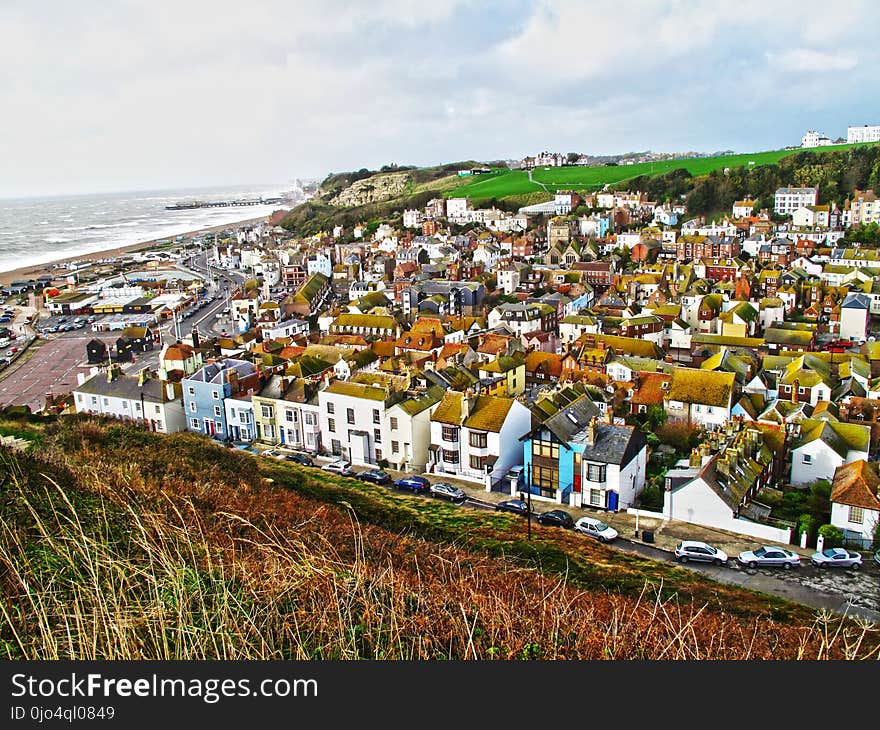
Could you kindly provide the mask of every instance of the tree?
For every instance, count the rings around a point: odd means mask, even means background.
[[[575,164],[580,157],[579,153],[575,152],[569,152],[566,156],[566,160],[568,164]]]

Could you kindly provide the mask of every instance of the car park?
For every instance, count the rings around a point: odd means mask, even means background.
[[[745,551],[739,554],[737,559],[739,563],[752,569],[759,567],[776,567],[780,566],[789,569],[800,565],[800,557],[798,554],[786,549],[772,546],[763,546],[751,551]]]
[[[516,499],[505,500],[498,503],[494,506],[496,511],[508,512],[522,516],[528,515],[528,504],[524,500]]]
[[[862,556],[856,552],[837,547],[838,548],[828,548],[820,552],[816,552],[811,555],[810,560],[811,564],[821,568],[842,567],[854,569],[860,568],[862,564]]]
[[[322,470],[337,474],[344,476],[353,476],[354,473],[349,462],[341,459],[338,459],[323,466]]]
[[[599,519],[587,516],[584,516],[577,520],[574,526],[575,531],[595,538],[601,542],[606,543],[615,540],[618,536],[618,531],[611,527]]]
[[[573,529],[575,524],[571,515],[561,509],[556,509],[540,514],[537,519],[538,523],[542,525],[562,527],[566,529]]]
[[[385,471],[374,469],[370,469],[357,474],[355,478],[374,484],[381,485],[390,484],[392,481],[391,477]]]
[[[430,482],[424,478],[416,476],[408,476],[394,482],[395,488],[416,493],[420,493],[425,494],[429,492],[430,488]]]
[[[674,549],[674,558],[682,563],[687,563],[691,561],[698,562],[706,562],[721,565],[728,563],[728,555],[723,551],[704,542],[698,541],[685,540],[678,543]]]
[[[432,496],[444,498],[454,502],[460,502],[467,499],[467,494],[459,488],[446,482],[438,482],[430,485],[430,492]]]

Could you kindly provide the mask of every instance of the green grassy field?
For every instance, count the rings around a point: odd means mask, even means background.
[[[520,170],[503,170],[473,178],[459,186],[443,193],[444,197],[467,197],[477,201],[543,191],[545,189],[551,192],[558,190],[595,191],[607,184],[615,184],[644,175],[660,175],[676,169],[685,169],[695,177],[728,167],[758,166],[773,164],[802,150],[789,150],[780,150],[706,158],[681,159],[621,166],[540,168],[533,171],[533,181],[529,180],[527,172]],[[859,147],[866,144],[845,144],[811,149],[812,152],[821,153]]]

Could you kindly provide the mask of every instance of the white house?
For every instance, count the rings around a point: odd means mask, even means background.
[[[519,439],[530,430],[531,412],[519,401],[511,398],[447,391],[431,416],[431,443],[427,469],[439,475],[443,474],[485,485],[488,492],[493,482],[499,480],[510,468],[523,463],[523,448]]]
[[[818,189],[813,187],[806,188],[780,188],[776,190],[774,198],[774,211],[780,215],[791,215],[798,209],[807,206],[814,206],[818,204]]]
[[[764,440],[764,435],[758,429],[748,428],[737,433],[715,454],[693,453],[688,465],[666,471],[663,513],[664,518],[747,535],[760,540],[787,544],[790,539],[790,529],[783,529],[759,523],[749,518],[749,505],[752,498],[770,478],[774,452]],[[741,468],[747,461],[748,469]]]
[[[252,395],[240,395],[236,397],[226,397],[223,402],[229,438],[234,442],[252,442],[256,437],[255,422],[253,410]]]
[[[847,142],[848,144],[880,141],[880,125],[864,125],[862,126],[849,126],[847,132]]]
[[[409,473],[423,473],[427,467],[429,448],[431,441],[431,416],[443,397],[444,390],[436,386],[429,389],[427,393],[419,397],[408,398],[393,405],[387,410],[389,448],[386,458],[395,469]]]
[[[865,547],[870,546],[880,523],[880,480],[876,463],[863,460],[858,460],[837,468],[834,475],[831,498],[832,507],[830,523],[843,531],[845,538],[860,540]]]
[[[840,339],[862,340],[866,339],[870,314],[870,300],[865,294],[850,292],[840,305]]]
[[[790,481],[792,485],[807,484],[819,479],[833,480],[836,469],[841,466],[862,459],[867,459],[870,445],[870,427],[862,424],[836,422],[814,419],[804,419],[801,423],[792,425],[793,439],[791,451],[791,462]]]
[[[387,457],[390,443],[387,414],[391,392],[389,386],[379,382],[370,383],[350,381],[334,381],[318,394],[318,399],[321,437],[324,448],[358,465],[374,465]]]
[[[264,339],[294,338],[300,336],[308,336],[309,332],[309,324],[306,320],[290,319],[278,322],[268,326],[261,327],[262,335]]]
[[[83,372],[78,375],[78,385],[73,391],[74,407],[77,413],[87,413],[114,417],[120,420],[138,422],[147,425],[152,432],[169,433],[186,430],[186,420],[181,402],[173,383],[147,377],[144,371],[138,376],[123,375],[118,365],[113,365],[105,372],[92,372],[91,377]]]
[[[307,270],[307,275],[310,276],[319,273],[329,278],[332,276],[332,270],[333,264],[331,258],[327,253],[321,252],[317,252],[308,256],[306,260]]]
[[[733,404],[735,373],[729,372],[675,367],[672,372],[672,377],[664,402],[667,413],[671,420],[682,420],[711,429],[721,428],[729,421]]]

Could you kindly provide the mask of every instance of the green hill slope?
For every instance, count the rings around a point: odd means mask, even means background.
[[[531,181],[527,172],[520,170],[503,170],[475,177],[454,188],[443,192],[444,197],[469,197],[475,202],[540,191],[572,190],[590,192],[642,176],[657,176],[679,169],[687,170],[692,176],[698,176],[726,168],[755,167],[777,164],[780,160],[805,150],[797,149],[772,151],[705,158],[695,158],[616,166],[539,168],[533,171]],[[808,151],[820,154],[868,146],[875,143],[812,148]]]

